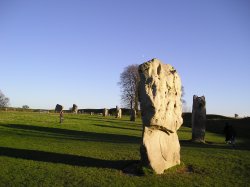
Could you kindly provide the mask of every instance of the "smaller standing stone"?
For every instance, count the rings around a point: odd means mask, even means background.
[[[204,96],[200,97],[199,97],[195,95],[193,97],[192,120],[192,141],[201,142],[205,142],[205,138],[206,122],[206,103],[205,98]]]
[[[108,109],[104,108],[103,111],[103,115],[104,117],[108,116]]]
[[[116,118],[121,118],[122,116],[122,111],[117,105],[116,107]]]
[[[130,121],[135,121],[136,117],[136,110],[135,109],[131,109]]]

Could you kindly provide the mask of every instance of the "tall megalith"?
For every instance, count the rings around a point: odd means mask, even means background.
[[[192,117],[192,140],[198,142],[205,142],[206,121],[206,103],[205,98],[204,96],[200,97],[199,97],[195,95],[193,97]]]
[[[179,129],[183,122],[182,115],[181,90],[181,80],[175,69],[171,65],[162,63],[157,59],[153,59],[140,65],[139,70],[140,79],[139,86],[139,98],[142,118],[143,126],[142,142],[140,150],[142,165],[150,167],[158,174],[162,173],[167,169],[180,163],[180,146],[178,137],[176,131]]]

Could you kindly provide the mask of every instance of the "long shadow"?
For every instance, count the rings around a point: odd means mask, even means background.
[[[65,164],[75,166],[90,167],[103,168],[107,168],[121,170],[129,164],[137,162],[136,160],[106,160],[88,157],[74,155],[57,153],[48,152],[35,150],[20,149],[14,148],[4,147],[0,147],[0,156],[4,156],[29,160],[45,162]]]
[[[125,123],[127,125],[134,126],[138,125],[137,126],[139,125],[135,122],[131,122],[130,120],[121,120],[114,118],[115,119],[107,118],[91,118],[91,121],[101,122],[105,122],[112,123],[117,125],[117,123],[123,124]]]
[[[60,135],[64,137],[66,136],[72,138],[78,139],[86,141],[103,142],[122,143],[132,143],[139,144],[141,138],[133,136],[125,135],[114,134],[102,133],[89,132],[81,131],[77,131],[73,130],[56,128],[48,127],[43,127],[30,125],[14,124],[10,124],[6,125],[0,125],[1,126],[9,128],[24,130],[29,131],[42,132],[50,134]]]
[[[94,124],[95,126],[107,128],[113,128],[122,129],[129,130],[142,131],[142,129],[129,128],[123,127],[114,126],[110,125],[106,125]]]

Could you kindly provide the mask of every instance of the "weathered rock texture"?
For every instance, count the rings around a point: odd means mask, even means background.
[[[204,96],[200,97],[199,97],[195,95],[193,97],[192,120],[192,140],[194,141],[201,142],[205,142],[206,121],[206,103],[205,98]]]
[[[139,86],[139,98],[142,116],[143,128],[143,141],[141,147],[141,160],[143,165],[151,167],[157,174],[161,174],[167,169],[180,163],[180,145],[176,131],[179,129],[183,122],[182,115],[181,90],[181,81],[179,76],[176,71],[171,65],[163,64],[158,59],[152,59],[152,60],[144,63],[139,66],[140,81]]]
[[[135,109],[131,109],[130,114],[130,121],[135,121],[136,117],[136,110]]]
[[[104,108],[103,111],[103,115],[104,117],[108,116],[108,109]]]
[[[117,118],[121,118],[122,116],[122,109],[120,109],[117,105],[116,108],[116,113],[115,117]]]
[[[73,113],[77,114],[78,112],[78,106],[75,104],[73,104],[72,110],[72,114]]]
[[[55,112],[56,112],[60,113],[63,109],[63,106],[58,104],[57,104],[55,108]]]

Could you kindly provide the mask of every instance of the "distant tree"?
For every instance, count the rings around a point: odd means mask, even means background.
[[[9,98],[4,95],[1,91],[0,89],[0,107],[8,107],[9,105]]]
[[[29,106],[27,105],[23,105],[22,108],[25,109],[29,109]]]
[[[238,118],[240,116],[237,114],[235,114],[235,118]]]
[[[124,107],[129,107],[127,108],[133,109],[134,108],[137,112],[138,110],[138,86],[139,80],[138,65],[136,64],[132,64],[134,65],[130,65],[124,68],[124,70],[120,75],[120,82],[118,82],[121,88],[121,100]]]

